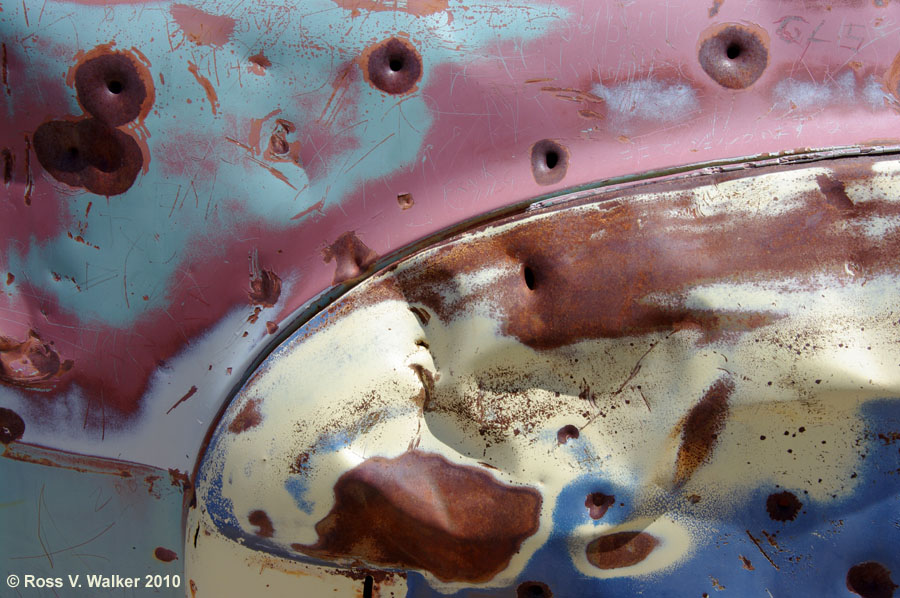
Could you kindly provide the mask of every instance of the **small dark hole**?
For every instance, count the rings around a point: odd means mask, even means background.
[[[391,57],[389,60],[389,66],[390,70],[396,72],[401,70],[404,66],[404,62],[402,57]]]
[[[123,90],[123,85],[120,81],[116,80],[112,80],[107,83],[107,88],[110,92],[114,94],[120,94]]]
[[[79,155],[79,151],[77,147],[69,147],[67,151],[69,157],[73,159],[77,158]]]
[[[553,169],[559,162],[559,154],[555,150],[551,150],[546,152],[545,157],[545,162],[548,169]]]
[[[727,58],[733,60],[739,57],[742,51],[742,49],[740,45],[736,43],[730,43],[726,49],[726,54]]]
[[[372,598],[373,589],[374,581],[373,577],[371,575],[367,575],[364,581],[363,598]]]
[[[533,291],[535,288],[535,276],[533,271],[530,267],[526,266],[523,269],[523,274],[526,285],[528,289]]]

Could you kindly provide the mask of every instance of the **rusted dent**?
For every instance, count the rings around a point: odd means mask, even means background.
[[[531,161],[532,173],[536,182],[540,185],[550,185],[560,182],[566,175],[569,159],[568,149],[557,141],[549,139],[537,141],[531,148]]]
[[[280,297],[282,283],[280,278],[274,271],[267,269],[263,269],[259,267],[257,255],[251,255],[250,274],[250,288],[248,295],[251,303],[266,307],[273,307],[278,301]]]
[[[0,407],[0,443],[6,445],[18,440],[24,435],[25,427],[25,422],[17,413],[9,409]]]
[[[296,130],[295,125],[290,121],[283,119],[276,119],[274,127],[270,137],[268,146],[264,154],[264,158],[273,162],[287,162],[299,165],[301,164],[300,151],[301,153],[301,145],[299,141],[289,141],[288,136],[293,135]]]
[[[178,559],[177,553],[175,551],[162,547],[157,547],[154,552],[155,558],[163,562],[171,562]]]
[[[875,251],[860,228],[840,226],[841,221],[877,216],[890,218],[900,213],[892,202],[877,198],[848,210],[822,210],[822,195],[818,190],[799,196],[797,208],[775,219],[738,218],[726,215],[691,220],[691,226],[673,227],[670,212],[691,209],[690,194],[678,197],[679,187],[674,185],[673,198],[639,209],[613,194],[603,211],[558,211],[553,218],[535,220],[490,236],[478,243],[462,243],[446,246],[424,267],[400,270],[389,286],[411,303],[423,305],[446,322],[480,301],[490,301],[502,312],[501,331],[536,349],[552,349],[588,338],[612,338],[678,330],[697,330],[710,339],[765,327],[782,316],[762,311],[732,311],[685,305],[680,297],[687,289],[710,280],[755,281],[761,277],[788,276],[804,280],[826,267],[842,271],[850,254],[856,265],[872,275],[892,269],[893,256],[900,252],[900,239],[888,236]],[[533,272],[537,290],[529,290],[520,275],[501,276],[495,283],[455,301],[448,301],[440,288],[453,288],[455,277],[479,271],[486,264],[527,264]],[[652,297],[671,297],[662,304]]]
[[[552,598],[553,594],[549,586],[543,582],[527,581],[520,584],[517,588],[516,598]]]
[[[253,510],[248,516],[248,520],[250,524],[258,528],[256,534],[261,537],[270,538],[274,535],[274,528],[270,518],[264,510]]]
[[[330,513],[316,525],[319,541],[313,546],[293,545],[298,551],[323,559],[357,559],[379,566],[427,570],[443,581],[483,582],[489,580],[505,568],[524,540],[537,531],[542,500],[539,492],[533,489],[509,486],[500,482],[482,469],[452,464],[440,455],[410,451],[392,459],[373,457],[341,476],[334,488],[335,504]]]
[[[871,561],[855,565],[849,569],[846,578],[846,587],[852,592],[864,598],[890,598],[894,595],[894,591],[898,586],[893,582],[890,571],[880,563]]]
[[[152,94],[148,88],[148,84],[152,79],[145,67],[129,54],[122,52],[105,52],[82,62],[76,67],[74,80],[79,102],[86,112],[98,120],[112,127],[123,125],[134,120],[146,112],[152,103]]]
[[[333,280],[334,285],[360,276],[378,260],[378,254],[359,239],[352,230],[344,233],[329,246],[322,250],[323,259],[327,263],[335,261],[335,272]]]
[[[589,543],[586,550],[587,558],[590,563],[598,568],[606,570],[628,567],[635,565],[646,559],[660,542],[656,537],[646,532],[630,531],[625,531],[602,536]]]
[[[54,386],[60,377],[70,370],[75,363],[71,360],[62,360],[57,352],[48,344],[43,342],[35,331],[31,330],[23,342],[7,337],[0,336],[0,383],[23,388],[38,390],[45,390]]]
[[[233,433],[239,434],[260,424],[262,420],[262,416],[259,410],[261,399],[249,399],[228,426],[228,430]]]
[[[779,493],[774,493],[768,496],[766,502],[766,509],[771,519],[777,521],[793,521],[797,516],[802,508],[802,504],[794,494],[788,491],[784,491]]]
[[[708,460],[717,441],[718,435],[724,425],[728,412],[728,400],[734,389],[734,384],[730,378],[720,378],[709,388],[701,399],[690,411],[682,424],[682,442],[676,458],[675,486],[682,486],[702,464]]]
[[[762,75],[768,64],[769,36],[765,30],[755,25],[726,23],[713,26],[705,30],[700,37],[698,56],[701,67],[712,79],[724,87],[731,89],[744,89],[749,87]]]
[[[39,162],[50,175],[61,182],[73,187],[82,187],[93,193],[110,196],[122,194],[132,186],[145,160],[137,142],[131,135],[91,118],[75,121],[50,121],[41,125],[34,133],[34,149]]]
[[[365,80],[373,86],[389,94],[398,95],[409,93],[415,90],[418,82],[421,78],[423,69],[421,56],[411,42],[401,37],[394,37],[378,43],[366,49],[359,60]]]
[[[579,429],[575,425],[569,424],[560,428],[557,433],[557,440],[559,445],[566,444],[571,439],[578,439],[580,435]]]
[[[405,210],[409,209],[413,207],[414,203],[413,197],[411,193],[402,193],[397,195],[397,200],[401,210]]]
[[[15,275],[8,271],[6,281],[6,285],[8,286],[12,285],[15,281]]]
[[[276,333],[278,329],[278,324],[272,321],[267,321],[266,323],[266,327],[267,333],[271,335]]]
[[[609,508],[615,504],[615,495],[608,495],[601,492],[594,492],[586,496],[585,505],[589,510],[590,517],[595,520],[600,519],[605,515]]]

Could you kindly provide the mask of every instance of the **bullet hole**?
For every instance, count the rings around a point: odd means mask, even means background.
[[[732,43],[727,47],[726,51],[726,55],[729,59],[733,60],[739,57],[741,53],[741,47],[736,43]]]
[[[552,592],[547,584],[540,582],[528,581],[518,585],[516,598],[552,598]]]
[[[107,53],[88,60],[78,66],[75,75],[75,87],[79,101],[86,112],[109,126],[119,126],[134,120],[147,108],[148,90],[143,79],[149,79],[146,69],[125,53]]]
[[[403,193],[397,195],[397,200],[399,205],[402,210],[406,210],[411,208],[414,204],[413,198],[411,193]]]
[[[532,291],[535,290],[535,276],[533,270],[528,266],[523,266],[523,277],[527,288]]]
[[[784,491],[779,493],[774,493],[768,496],[766,503],[766,509],[769,515],[772,520],[785,522],[794,520],[802,507],[802,503],[797,498],[794,494],[788,491]]]
[[[370,575],[366,575],[364,582],[363,594],[363,598],[372,598],[373,593],[374,581],[373,577]]]
[[[609,508],[615,504],[615,495],[607,495],[601,492],[594,492],[586,496],[585,505],[588,508],[590,517],[595,520],[600,519],[605,515]]]
[[[35,153],[42,167],[55,179],[73,187],[82,187],[95,194],[111,196],[123,193],[133,185],[143,163],[143,156],[135,138],[96,119],[89,118],[78,122],[62,121],[50,121],[41,125],[35,132],[33,137]]]
[[[744,89],[750,86],[761,76],[768,64],[768,34],[762,29],[756,26],[733,24],[721,24],[709,28],[701,36],[698,57],[701,67],[717,83],[729,89]]]
[[[548,169],[553,169],[558,164],[559,160],[559,155],[556,151],[552,150],[546,152],[545,157],[545,163]]]
[[[853,566],[849,570],[846,577],[846,587],[852,592],[864,598],[891,598],[894,594],[894,590],[898,587],[891,578],[889,570],[878,562],[865,562]]]
[[[407,40],[395,37],[379,43],[366,50],[363,55],[363,70],[366,80],[375,87],[389,94],[396,95],[407,93],[415,89],[416,85],[421,78],[423,69],[421,57],[413,45]]]
[[[18,440],[24,435],[25,427],[25,422],[17,413],[9,409],[0,407],[0,443],[5,445]]]
[[[569,439],[578,439],[580,435],[579,429],[575,426],[571,424],[561,427],[557,434],[558,443],[561,445],[567,443]]]
[[[531,149],[531,159],[532,171],[535,181],[540,185],[549,185],[559,182],[565,177],[568,165],[569,152],[566,148],[554,140],[544,139],[534,144]]]

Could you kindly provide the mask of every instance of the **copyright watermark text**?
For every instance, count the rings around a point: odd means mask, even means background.
[[[132,588],[177,588],[181,586],[181,575],[171,575],[147,574],[140,576],[105,575],[101,574],[79,573],[81,574],[71,574],[61,577],[48,577],[29,574],[11,574],[6,577],[6,583],[9,588],[36,589],[42,588],[105,589]]]

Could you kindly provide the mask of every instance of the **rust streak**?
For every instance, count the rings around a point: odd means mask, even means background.
[[[199,73],[197,65],[192,62],[188,62],[188,69],[205,91],[207,98],[211,106],[212,113],[215,115],[217,112],[218,101],[217,94],[211,82],[205,77]]]
[[[271,166],[255,158],[251,157],[250,160],[259,165],[268,171],[272,174],[277,178],[286,184],[293,189],[297,190],[296,188],[283,173]]]
[[[5,87],[7,95],[11,95],[10,88],[8,82],[8,63],[7,48],[5,43],[0,43],[0,82]]]
[[[317,202],[310,207],[292,217],[291,216],[291,220],[296,220],[300,219],[314,211],[320,211],[324,204],[324,200],[319,200],[321,201]]]
[[[33,192],[34,182],[33,174],[31,170],[31,141],[27,133],[25,136],[25,160],[26,182],[24,194],[24,199],[25,205],[31,205],[31,197]]]
[[[196,386],[192,386],[189,391],[167,410],[166,414],[168,414],[180,404],[186,401],[194,395],[198,390]]]

